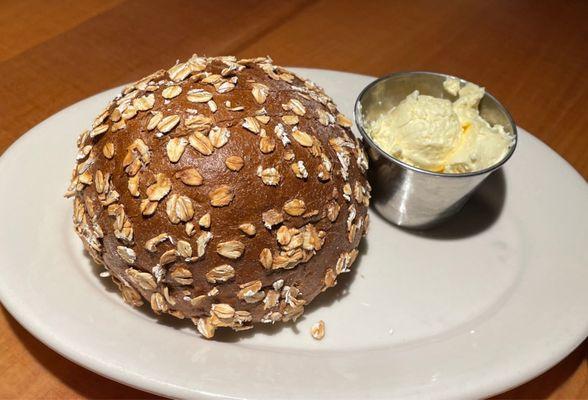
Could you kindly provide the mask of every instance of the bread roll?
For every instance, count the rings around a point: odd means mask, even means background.
[[[74,227],[93,259],[105,267],[129,304],[140,306],[146,299],[155,313],[168,313],[179,318],[191,318],[201,334],[209,339],[220,326],[244,331],[255,324],[295,320],[320,292],[335,285],[338,274],[347,272],[358,255],[357,247],[368,226],[369,185],[365,177],[367,158],[350,130],[351,122],[338,112],[331,99],[317,85],[273,64],[270,58],[239,60],[233,57],[208,58],[193,56],[189,61],[158,71],[126,87],[79,137],[77,162],[67,194],[74,197]]]

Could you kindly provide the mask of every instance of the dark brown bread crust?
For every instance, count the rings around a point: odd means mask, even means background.
[[[74,220],[77,232],[96,261],[104,265],[118,285],[126,301],[139,306],[145,298],[156,312],[167,312],[180,318],[191,317],[203,335],[210,338],[217,327],[227,326],[237,330],[250,328],[252,323],[296,319],[315,296],[336,283],[336,274],[346,272],[357,255],[357,246],[366,229],[369,186],[364,175],[368,163],[362,149],[349,130],[350,123],[319,88],[262,58],[238,61],[232,57],[208,58],[197,57],[145,78],[126,88],[80,137],[78,161],[68,194],[74,196]]]

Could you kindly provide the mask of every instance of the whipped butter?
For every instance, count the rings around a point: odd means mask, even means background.
[[[458,79],[448,78],[443,84],[445,91],[458,98],[454,101],[423,95],[415,90],[395,107],[383,114],[367,126],[368,133],[381,149],[401,161],[419,168],[435,172],[450,173],[466,173],[485,169],[501,161],[506,156],[515,139],[500,124],[492,125],[480,116],[478,106],[485,93],[484,89],[472,83],[466,83],[462,88]]]

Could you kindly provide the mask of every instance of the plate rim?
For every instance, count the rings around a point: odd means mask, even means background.
[[[47,332],[47,326],[43,326],[42,320],[32,315],[26,315],[19,311],[19,307],[16,300],[6,295],[6,290],[0,281],[0,300],[8,312],[37,339],[59,354],[79,365],[107,378],[143,391],[166,396],[194,396],[195,392],[169,383],[154,379],[122,369],[118,369],[111,371],[114,367],[101,359],[96,359],[88,355],[76,351],[75,346],[68,347],[67,343],[61,342],[54,332]],[[35,136],[34,131],[42,130],[44,125],[55,118],[59,118],[64,113],[69,112],[81,102],[90,101],[95,97],[104,96],[106,92],[117,90],[122,86],[118,86],[88,97],[60,110],[35,126],[22,135],[7,148],[0,157],[0,171],[5,161],[16,149],[26,145]],[[507,385],[504,390],[511,388],[536,377],[552,367],[563,359],[584,341],[588,332],[588,320],[584,332],[579,334],[573,341],[573,348],[569,345],[563,347],[570,349],[563,352],[553,353],[548,362],[523,377],[519,376],[508,379],[503,379],[503,385]],[[541,144],[558,157],[560,161],[564,161],[567,168],[574,172],[579,179],[583,180],[582,176],[569,162],[538,138],[519,127],[524,136]],[[346,72],[312,68],[292,68],[294,71],[303,75],[307,71],[319,71],[331,73],[340,73],[364,78],[375,79],[374,77]],[[202,398],[219,398],[218,394],[198,392],[198,396]],[[444,393],[451,397],[464,394],[463,391],[448,392]],[[159,390],[165,385],[166,391]],[[489,392],[481,391],[483,395]],[[495,393],[491,389],[490,393]]]

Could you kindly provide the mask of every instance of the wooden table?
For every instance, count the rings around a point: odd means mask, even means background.
[[[135,79],[193,53],[245,57],[270,54],[278,64],[343,70],[379,76],[394,71],[419,69],[448,72],[483,84],[509,108],[517,122],[549,145],[587,178],[588,170],[588,1],[460,1],[412,0],[403,2],[373,1],[303,0],[263,2],[178,1],[70,0],[58,1],[31,0],[19,2],[0,1],[0,153],[27,130],[62,108],[103,90]],[[26,332],[5,310],[0,312],[0,398],[144,398],[153,396],[105,379],[74,364],[55,353]],[[587,340],[557,366],[530,382],[497,398],[588,398],[588,345]]]

